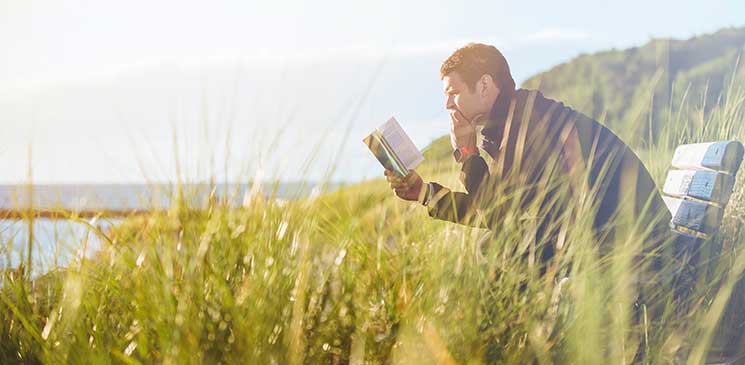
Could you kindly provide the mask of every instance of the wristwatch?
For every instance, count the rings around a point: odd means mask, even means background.
[[[478,154],[478,149],[475,147],[460,147],[456,149],[455,149],[452,154],[456,162],[461,163],[464,161],[465,156],[472,154]]]
[[[433,194],[433,186],[431,182],[429,182],[423,186],[426,190],[426,191],[423,195],[422,193],[422,198],[420,202],[423,206],[428,206]]]

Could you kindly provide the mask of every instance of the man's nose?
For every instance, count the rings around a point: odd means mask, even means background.
[[[446,100],[446,109],[451,110],[455,108],[455,104],[452,96],[448,96]]]

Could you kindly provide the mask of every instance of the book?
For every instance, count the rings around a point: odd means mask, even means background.
[[[363,140],[373,154],[383,166],[385,168],[396,173],[402,177],[408,175],[409,171],[417,167],[424,159],[423,155],[408,136],[395,118],[391,117],[389,120],[377,128]]]

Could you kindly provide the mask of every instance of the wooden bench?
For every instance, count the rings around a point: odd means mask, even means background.
[[[735,177],[743,158],[744,148],[740,142],[732,141],[714,142],[682,145],[676,148],[672,161],[673,169],[668,172],[663,188],[663,198],[672,216],[671,227],[675,235],[674,250],[683,253],[686,258],[680,261],[682,265],[698,265],[695,252],[705,245],[707,240],[719,230],[724,210],[729,200],[734,187]],[[738,350],[741,354],[731,353],[721,359],[706,361],[710,364],[734,364],[744,350]]]
[[[735,177],[743,158],[743,144],[733,141],[721,141],[717,142],[682,145],[677,148],[672,159],[672,166],[677,169],[669,170],[663,189],[664,199],[673,217],[671,224],[673,229],[677,233],[696,238],[705,239],[718,230],[724,209],[728,202],[734,186]]]

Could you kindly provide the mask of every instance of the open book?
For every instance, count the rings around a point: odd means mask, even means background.
[[[406,176],[410,170],[416,168],[424,159],[421,153],[401,127],[395,118],[391,117],[388,121],[376,129],[369,135],[362,140],[364,142],[383,166],[387,169],[395,172],[401,176]]]

